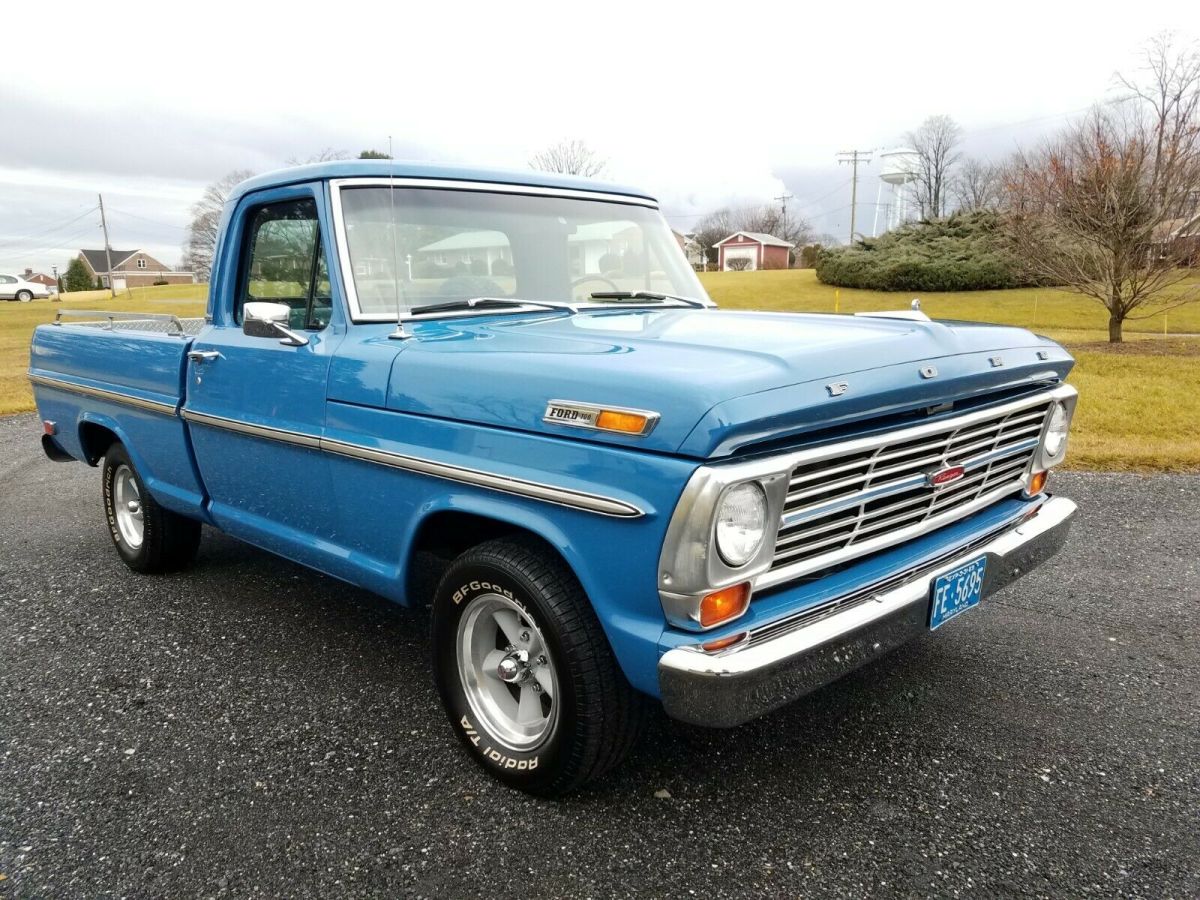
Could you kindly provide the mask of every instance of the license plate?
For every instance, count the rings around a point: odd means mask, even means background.
[[[981,601],[986,561],[986,557],[977,559],[941,576],[936,579],[933,586],[929,627],[934,630],[961,613],[977,605]]]

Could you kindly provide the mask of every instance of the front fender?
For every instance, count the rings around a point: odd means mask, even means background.
[[[488,519],[538,536],[557,551],[576,576],[591,602],[625,677],[639,690],[656,696],[658,692],[657,661],[659,644],[665,625],[656,585],[657,559],[665,531],[663,516],[647,522],[604,518],[584,513],[573,514],[545,505],[541,508],[513,502],[505,497],[454,491],[442,495],[423,508],[423,516],[410,522],[404,533],[404,559],[412,560],[417,535],[430,518],[444,512],[465,513]]]

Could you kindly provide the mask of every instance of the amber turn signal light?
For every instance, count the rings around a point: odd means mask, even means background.
[[[641,434],[645,432],[649,421],[647,416],[635,413],[604,410],[597,415],[595,427],[602,430],[631,434]]]
[[[699,614],[701,627],[710,627],[735,618],[744,613],[748,606],[750,595],[750,582],[744,582],[708,594],[701,600]]]
[[[1048,480],[1048,471],[1039,471],[1032,474],[1026,493],[1029,496],[1034,496],[1042,492]]]
[[[746,639],[748,634],[745,630],[725,637],[706,642],[701,645],[704,651],[711,653],[715,653],[735,645]]]

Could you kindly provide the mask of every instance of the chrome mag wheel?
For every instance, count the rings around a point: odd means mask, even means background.
[[[121,536],[128,546],[135,550],[141,547],[144,539],[144,520],[141,497],[137,482],[132,470],[128,465],[121,464],[113,475],[113,501],[114,513]]]
[[[499,594],[490,593],[476,596],[459,621],[457,640],[457,660],[459,677],[469,706],[491,736],[511,750],[527,751],[543,743],[553,734],[558,718],[558,681],[554,665],[542,633],[530,615],[513,601]]]

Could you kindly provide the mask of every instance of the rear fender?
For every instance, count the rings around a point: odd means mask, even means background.
[[[100,460],[91,454],[84,436],[87,425],[101,427],[112,433],[125,448],[145,487],[161,506],[177,513],[211,523],[203,502],[203,495],[186,487],[193,481],[188,459],[178,444],[187,440],[182,431],[182,420],[136,410],[122,411],[120,418],[98,410],[81,410],[75,430],[60,434],[62,448],[75,457],[94,465]],[[184,471],[173,471],[182,466]]]

